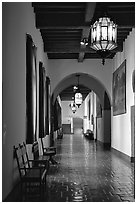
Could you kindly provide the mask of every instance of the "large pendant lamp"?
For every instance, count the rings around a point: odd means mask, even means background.
[[[82,103],[83,100],[82,95],[79,88],[79,79],[80,75],[78,73],[76,76],[78,80],[77,88],[75,92],[74,99],[75,103],[78,107],[79,108]]]
[[[98,52],[102,58],[102,63],[104,66],[105,60],[105,58],[109,55],[111,50],[115,49],[117,46],[117,26],[114,22],[110,20],[110,18],[105,15],[103,15],[105,16],[98,19],[100,20],[96,21],[92,26],[91,24],[91,48],[92,48]]]

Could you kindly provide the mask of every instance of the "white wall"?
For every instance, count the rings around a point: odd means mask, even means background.
[[[97,132],[96,131],[97,129],[96,124],[97,126],[96,119],[96,114],[97,116],[96,111],[96,94],[94,92],[94,107],[93,111],[94,119],[94,139],[98,138],[97,137]]]
[[[78,118],[76,117],[81,118],[83,119],[84,111],[84,107],[83,102],[79,108],[77,108],[77,110],[74,114],[72,111],[69,106],[71,102],[72,101],[63,101],[61,102],[62,110],[62,124],[70,124],[71,122],[71,118]]]
[[[127,61],[127,83],[126,87],[127,91],[126,93],[127,113],[122,115],[112,117],[112,146],[118,150],[125,153],[130,156],[131,154],[131,139],[130,116],[130,108],[134,103],[134,95],[132,91],[132,72],[135,67],[135,48],[134,46],[135,34],[134,28],[124,44],[124,51],[117,54],[114,60],[106,60],[105,66],[101,65],[101,60],[89,60],[85,59],[83,63],[80,63],[76,60],[47,60],[47,56],[43,53],[43,42],[39,31],[35,27],[35,20],[33,10],[31,3],[14,3],[3,3],[3,14],[2,18],[3,22],[3,40],[2,38],[3,46],[3,60],[2,64],[3,68],[2,78],[3,82],[3,121],[2,147],[3,159],[2,167],[3,173],[2,175],[3,181],[2,191],[4,199],[13,188],[15,181],[13,154],[13,145],[17,145],[25,140],[26,130],[26,79],[26,33],[31,34],[34,42],[37,47],[37,68],[39,61],[43,62],[51,79],[51,87],[53,91],[57,84],[65,77],[73,73],[81,72],[90,74],[99,80],[107,90],[112,100],[112,72],[116,70],[125,58]]]
[[[79,118],[83,119],[84,113],[84,104],[83,102],[79,108],[78,107],[75,113],[73,113],[69,106],[72,101],[63,101],[61,102],[62,112],[62,124],[70,124],[71,126],[71,133],[74,133],[74,123],[73,125],[74,121],[74,118]]]
[[[89,125],[88,112],[88,107],[89,95],[85,98],[84,105],[84,114],[83,125],[84,133],[86,133],[86,130],[89,129]]]
[[[3,56],[3,74],[2,78],[3,82],[3,123],[2,154],[3,158],[2,169],[2,177],[3,181],[2,192],[3,200],[12,189],[16,181],[17,177],[15,174],[15,162],[13,159],[13,145],[17,145],[25,141],[26,129],[26,33],[29,33],[32,37],[34,42],[37,47],[37,67],[38,69],[39,60],[43,62],[45,67],[47,68],[47,58],[43,51],[43,44],[41,36],[39,30],[36,30],[35,25],[35,20],[33,10],[31,3],[20,3],[16,2],[12,3],[8,2],[9,3],[3,3],[3,14],[2,18],[3,22],[3,40],[2,38],[3,48],[2,52]]]
[[[55,60],[50,59],[48,64],[49,66],[49,73],[52,83],[52,87],[51,85],[52,92],[62,79],[63,79],[71,74],[80,73],[88,74],[99,80],[104,86],[108,92],[111,97],[112,88],[111,90],[111,77],[110,77],[112,74],[112,61],[111,59],[107,59],[104,66],[102,64],[102,60],[100,59],[86,59],[82,62],[84,63],[80,63],[76,60],[70,59],[72,60],[66,59],[61,59]]]
[[[97,118],[97,140],[103,143],[104,143],[104,132],[103,119],[101,118]]]
[[[130,112],[130,107],[135,104],[134,103],[134,95],[132,89],[132,73],[134,68],[135,70],[135,31],[133,28],[133,30],[127,38],[124,43],[123,47],[124,47],[123,52],[121,52],[117,53],[113,60],[106,60],[105,66],[101,65],[101,60],[91,60],[85,59],[83,63],[78,63],[78,61],[76,60],[49,60],[49,74],[53,83],[52,84],[52,91],[54,90],[57,85],[62,79],[71,74],[80,73],[85,73],[93,76],[99,80],[104,86],[108,92],[110,96],[111,101],[112,103],[112,81],[113,73],[120,65],[124,60],[125,59],[127,60],[126,93],[126,103],[127,113],[122,115],[111,117],[112,122],[111,127],[112,136],[111,141],[112,147],[130,156],[131,156],[131,135]],[[113,111],[112,110],[111,115],[113,115]],[[55,75],[55,71],[56,69],[56,73]],[[100,124],[100,128],[101,130],[101,126]]]
[[[94,127],[92,123],[92,118],[91,116],[93,115],[95,119],[95,112],[96,114],[95,109],[95,95],[96,95],[93,91],[89,93],[86,98],[84,102],[84,121],[83,119],[84,126],[83,124],[84,128],[84,133],[86,133],[87,129],[89,129],[93,131],[95,135],[94,129],[96,125],[96,123]],[[89,99],[90,101],[90,119],[89,116]],[[95,121],[94,122],[95,124]]]
[[[132,90],[132,73],[135,68],[135,30],[134,28],[128,37],[125,41],[124,45],[124,49],[122,53],[117,53],[117,54],[114,59],[113,68],[114,66],[113,71],[114,71],[120,66],[122,62],[126,59],[126,107],[127,111],[126,113],[121,115],[113,116],[113,111],[112,114],[112,147],[130,156],[131,156],[131,129],[130,116],[131,112],[130,111],[130,107],[135,104],[134,99],[134,94]]]

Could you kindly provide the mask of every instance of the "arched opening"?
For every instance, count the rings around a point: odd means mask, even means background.
[[[105,147],[110,147],[111,145],[111,103],[109,95],[106,89],[102,83],[99,80],[92,76],[88,74],[80,73],[77,73],[73,74],[72,74],[66,77],[57,85],[52,94],[52,104],[54,105],[55,102],[58,95],[65,89],[71,85],[75,85],[76,83],[76,74],[77,74],[81,75],[80,76],[79,84],[84,86],[88,88],[96,94],[98,98],[102,108],[102,114],[101,118],[96,117],[96,140],[97,140],[103,143]],[[100,123],[102,127],[100,128]],[[99,136],[100,135],[102,136]]]
[[[74,134],[81,134],[81,130],[83,129],[83,119],[79,117],[75,117],[74,119],[73,117],[73,126]]]

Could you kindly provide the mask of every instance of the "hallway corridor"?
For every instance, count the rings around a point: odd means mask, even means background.
[[[103,149],[100,145],[93,141],[89,141],[81,134],[75,134],[73,135],[64,135],[62,140],[57,140],[57,154],[56,159],[59,163],[59,165],[50,167],[49,174],[47,177],[47,192],[45,197],[45,201],[51,202],[66,201],[70,202],[77,201],[96,202],[94,201],[101,202],[105,201],[112,202],[118,202],[127,201],[134,202],[134,164],[128,164],[116,156],[112,152]]]

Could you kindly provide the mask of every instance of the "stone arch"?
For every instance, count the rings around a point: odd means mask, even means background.
[[[52,95],[53,97],[53,102],[54,104],[55,100],[61,91],[63,91],[63,90],[71,85],[76,84],[77,82],[76,74],[80,74],[79,83],[80,84],[85,86],[92,90],[96,93],[99,98],[103,109],[105,109],[106,104],[106,100],[108,102],[106,107],[110,109],[111,105],[111,102],[110,97],[106,89],[102,83],[99,80],[92,76],[88,74],[82,73],[76,73],[68,76],[61,80],[53,91]]]
[[[96,94],[100,100],[100,102],[102,106],[103,124],[103,130],[102,135],[103,135],[101,143],[102,142],[103,142],[105,147],[110,147],[111,145],[111,100],[107,90],[103,84],[96,78],[88,74],[82,73],[74,73],[72,74],[71,74],[60,81],[53,91],[52,96],[53,105],[57,97],[61,92],[62,91],[71,85],[75,85],[77,82],[76,74],[79,74],[80,76],[79,80],[79,84],[87,87],[96,93]]]

